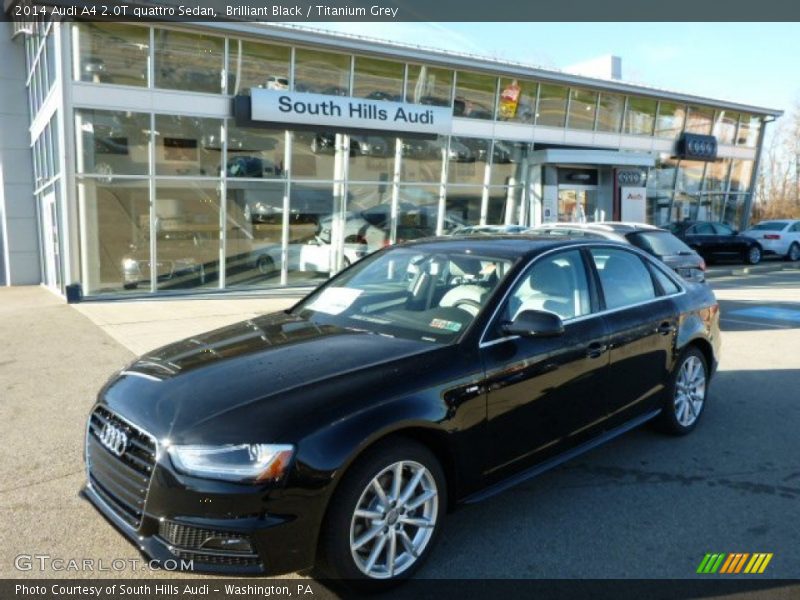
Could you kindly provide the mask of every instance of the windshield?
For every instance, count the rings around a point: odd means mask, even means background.
[[[512,260],[468,251],[425,251],[415,248],[394,248],[363,260],[306,299],[293,310],[294,314],[321,324],[331,324],[352,329],[364,330],[389,336],[449,344],[464,332],[487,303],[490,297],[512,266]]]
[[[788,224],[788,222],[782,221],[767,221],[759,223],[751,228],[753,230],[782,231]]]
[[[625,237],[634,245],[648,252],[657,256],[666,256],[682,254],[693,254],[692,250],[684,243],[669,232],[663,231],[643,231],[630,233]]]

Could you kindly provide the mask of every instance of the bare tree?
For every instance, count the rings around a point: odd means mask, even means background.
[[[758,186],[753,216],[755,220],[770,218],[800,218],[800,101],[790,113],[778,121],[768,146],[764,148],[758,180]]]

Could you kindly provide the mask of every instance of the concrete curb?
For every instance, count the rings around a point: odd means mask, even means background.
[[[800,270],[800,263],[769,262],[771,263],[761,264],[750,266],[740,266],[734,265],[730,267],[713,267],[706,272],[706,279],[712,279],[731,276],[740,276],[753,275],[781,271]]]

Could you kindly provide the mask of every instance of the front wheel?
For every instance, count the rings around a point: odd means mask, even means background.
[[[694,429],[704,409],[708,386],[708,366],[705,358],[698,348],[690,347],[681,355],[671,376],[663,409],[658,419],[658,424],[663,431],[676,435],[685,435]]]
[[[757,264],[761,261],[762,255],[761,249],[758,245],[754,245],[747,250],[746,257],[746,262],[751,265]]]
[[[316,567],[320,576],[337,579],[353,588],[376,591],[387,588],[411,576],[428,557],[441,528],[446,507],[446,486],[444,474],[436,457],[424,446],[410,440],[397,438],[377,446],[353,465],[334,496],[320,535],[320,564]]]

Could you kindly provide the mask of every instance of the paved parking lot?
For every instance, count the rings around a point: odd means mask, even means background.
[[[703,421],[694,434],[681,440],[663,436],[643,427],[538,478],[480,504],[462,508],[450,515],[441,542],[421,576],[435,578],[691,578],[705,552],[772,552],[775,556],[763,577],[800,578],[800,370],[800,270],[713,279],[723,313],[723,357]],[[138,557],[136,551],[76,495],[84,479],[81,452],[84,421],[95,394],[105,378],[132,357],[133,353],[72,307],[64,305],[40,288],[0,289],[0,337],[4,342],[0,363],[0,477],[0,577],[27,576],[14,569],[14,557],[21,553],[109,560]],[[241,310],[244,317],[259,309],[249,304]],[[125,577],[147,576],[151,573],[124,572]],[[225,314],[223,319],[235,319],[236,310]],[[45,572],[46,576],[83,574]],[[157,577],[181,577],[171,573],[158,573]]]

